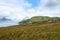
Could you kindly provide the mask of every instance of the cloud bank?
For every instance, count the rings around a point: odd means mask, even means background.
[[[37,11],[40,13],[37,13],[45,16],[60,16],[60,1],[58,0],[41,0],[40,3],[40,4]]]
[[[39,4],[37,4],[39,5],[33,8],[32,5],[32,3],[27,2],[29,1],[23,0],[1,0],[3,1],[0,0],[0,16],[6,16],[6,17],[11,19],[14,20],[21,20],[27,17],[28,18],[30,18],[34,16],[60,16],[60,1],[58,0],[40,0]]]
[[[0,0],[0,16],[6,16],[6,17],[14,20],[17,19],[21,19],[25,17],[26,16],[27,16],[26,10],[23,8],[27,7],[31,7],[32,4],[30,4],[27,2],[24,1],[26,0],[1,0],[3,1]]]

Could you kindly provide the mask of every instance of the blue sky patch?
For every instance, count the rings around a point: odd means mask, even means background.
[[[29,4],[30,3],[32,4],[32,8],[33,7],[39,6],[38,5],[40,1],[41,0],[27,0]]]

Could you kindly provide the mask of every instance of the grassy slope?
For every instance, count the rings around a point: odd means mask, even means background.
[[[60,23],[49,23],[45,24],[39,24],[27,25],[22,25],[9,27],[4,28],[0,28],[0,40],[60,40]]]

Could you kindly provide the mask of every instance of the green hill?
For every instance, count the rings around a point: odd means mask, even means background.
[[[60,22],[60,17],[54,17],[42,16],[36,16],[29,19],[23,20],[19,23],[22,24],[41,24],[51,22]]]

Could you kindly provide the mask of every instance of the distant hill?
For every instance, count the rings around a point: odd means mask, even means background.
[[[14,25],[18,25],[18,22],[15,21],[11,19],[5,18],[7,17],[3,17],[1,18],[0,19],[0,27],[6,27]]]
[[[6,17],[2,17],[1,19],[0,17],[0,22],[3,21],[11,21],[11,19],[7,19]]]
[[[36,16],[34,17],[33,17],[29,19],[23,20],[20,22],[18,23],[23,24],[39,24],[51,22],[60,22],[60,17],[54,17],[42,16]]]

